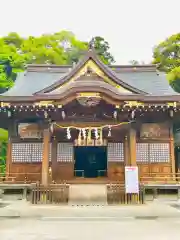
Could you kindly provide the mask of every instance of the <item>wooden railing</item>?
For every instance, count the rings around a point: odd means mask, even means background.
[[[128,204],[126,205],[135,204],[144,204],[145,202],[145,193],[144,188],[140,186],[139,189],[139,193],[137,194],[131,193],[133,194],[126,194],[125,189],[125,185],[123,184],[113,183],[115,184],[108,184],[107,187],[107,200],[108,204]]]
[[[11,173],[8,175],[0,174],[0,183],[12,183],[10,184],[17,183],[29,183],[40,182],[41,180],[41,173]]]
[[[180,173],[173,174],[173,173],[147,173],[142,176],[139,177],[140,182],[141,184],[150,183],[170,184],[180,184]],[[29,172],[31,173],[11,173],[8,175],[0,174],[0,183],[12,183],[10,184],[17,183],[32,183],[41,182],[41,173],[35,173]],[[78,177],[84,177],[84,170],[76,172],[76,173]],[[53,180],[50,175],[49,178],[49,182],[53,184]],[[98,172],[99,177],[104,174],[103,170],[102,172],[100,172],[102,171]],[[65,181],[67,180],[65,178],[64,181],[62,180],[57,181],[60,183],[61,183]],[[120,182],[123,183],[124,183],[124,181]],[[110,182],[111,182],[110,178],[109,181]],[[108,176],[107,179],[108,181]]]
[[[150,173],[148,174],[143,175],[145,176],[140,177],[140,182],[143,183],[153,183],[170,184],[175,184],[180,183],[180,173],[172,174],[174,173]]]
[[[56,184],[50,185],[46,187],[41,185],[36,185],[33,187],[32,188],[31,193],[31,197],[30,197],[32,205],[33,204],[66,204],[68,203],[69,193],[69,185],[64,183],[65,184]]]

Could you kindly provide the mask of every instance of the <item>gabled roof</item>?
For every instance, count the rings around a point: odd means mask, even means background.
[[[95,53],[95,51],[91,49],[89,49],[85,55],[71,71],[61,79],[54,83],[52,85],[45,88],[43,90],[36,93],[37,94],[47,93],[52,91],[63,84],[69,81],[84,65],[90,60],[91,60],[102,70],[104,74],[117,84],[120,85],[126,89],[127,89],[133,92],[133,93],[146,94],[145,92],[140,90],[135,87],[133,87],[119,78],[114,73],[108,66],[104,64],[100,61]]]
[[[60,86],[67,82],[90,60],[94,62],[103,72],[103,73],[115,83],[130,91],[130,93],[139,95],[148,96],[166,96],[167,98],[173,96],[178,96],[179,94],[174,91],[169,85],[164,73],[160,73],[156,71],[156,66],[152,65],[136,65],[138,66],[126,65],[106,66],[99,60],[94,51],[90,49],[75,67],[69,66],[45,65],[37,65],[33,64],[28,66],[26,72],[19,74],[17,78],[13,87],[3,94],[2,93],[1,98],[13,97],[31,97],[46,95],[50,95],[54,92],[56,94],[62,92],[62,88],[59,92],[55,90]],[[105,82],[101,83],[101,88],[108,88],[113,93],[123,95],[114,87],[109,85]],[[90,83],[84,81],[84,85],[82,81],[78,83],[81,89],[88,88]],[[77,89],[78,85],[73,82],[70,86]],[[94,81],[95,82],[91,83],[95,85],[90,87],[95,88],[98,83]],[[65,91],[69,90],[66,86]]]

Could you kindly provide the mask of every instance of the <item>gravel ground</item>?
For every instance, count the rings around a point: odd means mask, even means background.
[[[179,239],[180,227],[180,219],[166,219],[162,220],[154,219],[146,220],[122,219],[124,218],[118,220],[114,219],[103,219],[98,218],[84,219],[76,219],[72,220],[71,218],[65,220],[57,218],[48,219],[22,219],[0,220],[0,239],[3,240],[47,240],[51,240],[55,239],[60,240],[78,240],[82,239],[89,240],[117,240],[121,239],[126,240],[137,240],[141,239],[146,240],[166,240]]]

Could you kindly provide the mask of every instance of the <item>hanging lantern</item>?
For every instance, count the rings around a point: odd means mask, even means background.
[[[71,139],[71,135],[70,130],[71,129],[67,128],[67,139]]]
[[[63,119],[65,119],[66,115],[64,111],[62,111],[61,114]]]
[[[173,117],[174,113],[172,109],[169,111],[170,117]]]
[[[131,119],[134,119],[135,117],[135,111],[134,109],[131,113]]]
[[[78,145],[81,145],[81,139],[82,129],[79,129],[78,141]]]
[[[51,123],[50,126],[50,130],[52,134],[54,131],[54,123]]]
[[[91,128],[89,128],[88,131],[88,138],[87,136],[88,140],[91,140]]]
[[[47,118],[48,118],[48,114],[46,110],[44,113],[44,117]]]
[[[108,137],[111,137],[111,126],[109,126],[108,129]]]
[[[113,116],[115,120],[117,117],[117,111],[114,111]]]
[[[94,131],[95,134],[95,138],[98,139],[99,137],[98,133],[98,129],[96,127]]]
[[[82,132],[83,138],[86,139],[86,129],[84,128],[83,127]]]

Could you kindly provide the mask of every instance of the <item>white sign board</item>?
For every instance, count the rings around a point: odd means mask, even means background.
[[[138,167],[136,166],[126,166],[125,169],[125,185],[126,193],[139,193],[139,184],[138,171]]]

